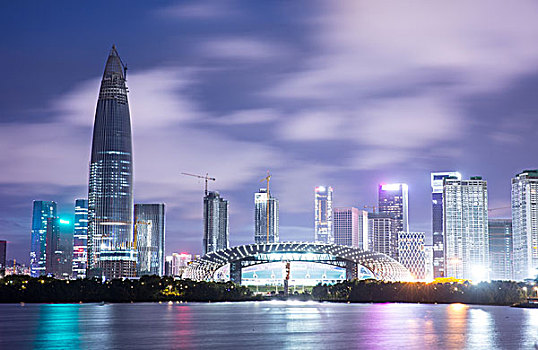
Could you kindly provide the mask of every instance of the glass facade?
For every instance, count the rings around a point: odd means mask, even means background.
[[[86,278],[87,260],[87,239],[88,217],[88,199],[77,199],[75,202],[75,206],[73,246],[73,278]]]
[[[432,200],[432,229],[433,251],[433,274],[434,278],[445,277],[444,265],[445,255],[443,225],[443,182],[445,178],[450,177],[461,179],[461,174],[457,172],[435,172],[431,174]]]
[[[513,260],[512,239],[512,219],[489,219],[488,223],[489,239],[489,250],[491,270],[491,279],[496,280],[509,280],[513,279],[512,258]]]
[[[134,229],[136,241],[137,255],[137,276],[148,275],[164,276],[165,240],[165,204],[135,204],[135,225]]]
[[[526,170],[521,173],[516,175],[512,180],[511,200],[512,214],[513,244],[513,272],[515,280],[523,280],[527,278],[535,278],[538,274],[538,170]]]
[[[314,241],[320,243],[334,243],[333,220],[333,212],[332,205],[333,189],[329,186],[319,186],[315,188],[315,201],[314,205],[315,213],[315,234]]]
[[[33,212],[32,221],[31,240],[30,265],[32,277],[38,277],[46,274],[46,240],[47,234],[48,218],[56,217],[57,211],[56,203],[52,201],[33,201]]]
[[[445,243],[445,276],[477,281],[489,279],[489,250],[488,227],[488,203],[487,182],[480,177],[473,177],[469,180],[459,180],[451,177],[444,179],[443,196],[443,208]]]
[[[88,240],[87,244],[88,268],[95,275],[103,275],[107,278],[135,276],[136,255],[133,251],[134,247],[133,236],[133,208],[132,147],[130,117],[124,66],[115,47],[113,47],[108,58],[102,80],[96,109],[91,156],[89,182],[88,207]]]
[[[390,249],[393,253],[392,257],[398,260],[398,232],[409,232],[408,219],[408,185],[399,183],[397,184],[385,184],[379,185],[378,192],[378,205],[379,213],[388,214],[392,215],[395,220],[395,234],[391,236]]]
[[[334,243],[340,245],[345,245],[350,246],[359,247],[359,209],[352,207],[346,208],[334,208]]]
[[[275,243],[279,242],[279,204],[278,200],[270,194],[268,194],[266,189],[260,189],[255,195],[255,243]],[[269,224],[269,230],[267,230],[267,224]],[[267,209],[267,205],[269,205],[269,209]],[[267,213],[270,215],[268,219]]]
[[[229,236],[228,213],[228,201],[220,197],[219,193],[211,190],[204,198],[204,231],[203,244],[204,254],[219,250],[226,249],[229,247]]]
[[[394,246],[394,242],[398,241],[393,237],[398,234],[399,221],[395,218],[393,214],[387,213],[368,213],[368,244],[369,250],[385,254],[394,259],[398,259],[397,249],[399,248]]]

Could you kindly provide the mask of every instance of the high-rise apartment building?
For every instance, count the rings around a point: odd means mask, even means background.
[[[229,246],[229,226],[228,221],[229,217],[228,210],[229,205],[228,201],[220,197],[219,193],[215,191],[208,192],[204,198],[204,226],[203,249],[204,254],[228,248]]]
[[[159,204],[135,204],[134,209],[135,224],[134,228],[137,253],[137,276],[150,275],[164,276],[165,246],[165,204]]]
[[[395,184],[385,184],[379,185],[378,194],[378,205],[379,213],[392,215],[396,221],[395,234],[391,236],[391,250],[396,254],[392,257],[398,260],[398,232],[409,232],[408,217],[408,188],[407,184],[397,183]]]
[[[255,204],[255,243],[275,243],[279,242],[279,204],[278,199],[273,196],[264,188],[262,188],[256,193],[254,198]]]
[[[398,247],[393,244],[398,239],[394,239],[394,235],[398,235],[399,221],[390,213],[368,213],[368,250],[383,253],[397,260],[397,251]]]
[[[516,175],[512,180],[511,198],[512,216],[513,248],[513,277],[517,280],[523,280],[529,278],[535,278],[538,274],[538,169],[536,170],[526,170]]]
[[[399,237],[398,241],[399,247],[399,262],[409,270],[415,279],[422,280],[426,279],[426,264],[425,241],[425,232],[409,232],[401,231],[398,233]]]
[[[86,278],[87,262],[87,239],[88,217],[88,199],[76,199],[75,202],[74,228],[73,245],[73,262],[72,269],[74,278]]]
[[[352,207],[346,207],[344,208],[335,208],[333,212],[334,218],[334,244],[359,247],[359,209]]]
[[[443,211],[445,242],[445,276],[473,280],[484,280],[489,278],[489,250],[488,227],[488,201],[487,182],[480,177],[471,177],[468,181],[449,177],[444,179],[443,194]]]
[[[32,221],[31,240],[30,265],[32,277],[38,277],[45,274],[46,266],[46,243],[48,219],[51,218],[56,217],[57,211],[56,203],[52,201],[33,201],[33,212]]]
[[[489,257],[491,270],[490,274],[490,278],[494,280],[509,280],[513,279],[513,274],[512,261],[513,257],[512,244],[512,219],[489,219],[488,222],[489,246]]]
[[[359,209],[358,214],[358,237],[359,235],[358,244],[358,248],[365,250],[370,250],[369,243],[369,215],[368,211]]]
[[[322,243],[333,243],[334,239],[333,234],[333,212],[332,203],[333,189],[329,186],[319,186],[315,188],[315,201],[314,205],[315,213],[315,242]]]
[[[108,57],[101,83],[94,124],[90,166],[88,204],[88,240],[87,244],[88,268],[92,276],[103,276],[107,279],[136,276],[136,254],[133,237],[133,173],[131,125],[125,73],[126,69],[114,45]]]
[[[450,177],[461,180],[461,174],[458,172],[433,172],[431,175],[432,199],[432,229],[433,251],[433,274],[434,278],[444,277],[445,273],[444,269],[445,255],[443,227],[443,182],[445,178]]]
[[[167,267],[166,276],[173,276],[180,277],[183,275],[183,271],[187,268],[188,264],[193,260],[193,255],[186,253],[174,253],[171,255],[166,257],[166,263]]]

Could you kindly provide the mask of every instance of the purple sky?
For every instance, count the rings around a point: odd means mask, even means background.
[[[3,2],[0,6],[0,38],[2,77],[0,84],[0,238],[9,240],[8,257],[28,261],[32,200],[56,200],[63,215],[72,215],[75,198],[86,198],[91,133],[100,80],[109,48],[115,43],[124,62],[129,65],[128,82],[133,129],[135,202],[165,202],[167,206],[167,251],[201,252],[203,183],[179,173],[208,173],[218,179],[210,186],[230,201],[230,244],[253,242],[253,196],[268,168],[272,174],[271,190],[280,200],[280,240],[313,240],[313,198],[315,185],[332,185],[336,207],[374,205],[378,182],[404,182],[409,185],[411,230],[431,232],[430,171],[458,170],[466,177],[480,174],[488,181],[490,209],[510,205],[510,178],[522,169],[538,167],[535,153],[538,121],[538,44],[538,3],[534,1],[397,1],[360,1],[316,2],[197,1],[176,3],[135,1],[82,3],[60,2]],[[510,210],[497,210],[491,216],[508,218]]]

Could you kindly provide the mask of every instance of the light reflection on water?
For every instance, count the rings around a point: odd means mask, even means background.
[[[108,304],[46,304],[26,305],[10,304],[0,305],[0,349],[97,349],[106,348],[110,349],[231,348],[279,349],[338,348],[346,349],[351,348],[379,349],[404,348],[409,349],[440,348],[458,349],[467,348],[479,349],[534,348],[538,341],[538,309],[522,309],[492,306],[395,304],[340,304],[305,302],[279,302],[218,303]]]

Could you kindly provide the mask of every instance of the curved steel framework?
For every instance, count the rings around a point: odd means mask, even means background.
[[[285,242],[281,243],[272,243],[243,245],[210,253],[191,263],[182,276],[195,280],[213,280],[216,270],[230,263],[230,279],[240,283],[241,267],[273,261],[309,261],[346,267],[348,280],[356,277],[358,264],[369,270],[376,279],[388,281],[409,281],[413,279],[409,271],[397,261],[382,253],[367,251],[352,247],[332,244],[301,242]]]

